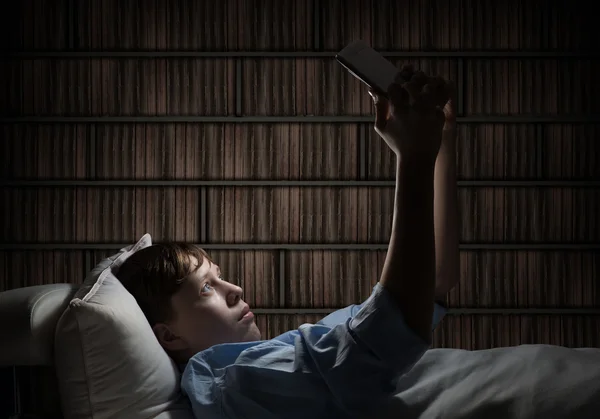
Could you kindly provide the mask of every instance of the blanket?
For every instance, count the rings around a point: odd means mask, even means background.
[[[422,419],[465,419],[469,418],[498,419],[530,419],[534,418],[553,419],[600,419],[600,349],[583,348],[577,349],[546,345],[523,345],[521,346],[475,351],[448,349],[434,349],[427,351],[410,372],[400,378],[395,396],[378,412],[370,417],[383,418]]]

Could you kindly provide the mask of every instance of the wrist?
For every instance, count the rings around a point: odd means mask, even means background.
[[[419,155],[403,155],[397,154],[397,173],[403,172],[407,172],[412,174],[426,176],[434,173],[437,156],[431,156],[423,154]]]
[[[396,174],[396,193],[403,196],[404,200],[408,199],[416,209],[424,210],[430,205],[425,203],[431,200],[431,210],[433,210],[434,184],[435,174],[435,163],[431,163],[429,160],[413,159],[398,159]]]
[[[449,129],[445,128],[442,132],[442,146],[446,145],[447,144],[452,145],[456,145],[457,137],[457,129],[455,128]]]

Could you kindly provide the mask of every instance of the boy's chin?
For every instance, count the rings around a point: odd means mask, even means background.
[[[245,341],[256,341],[261,340],[261,333],[256,324],[254,322],[250,327],[245,337]]]

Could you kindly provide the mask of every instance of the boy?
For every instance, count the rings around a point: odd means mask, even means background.
[[[395,203],[389,247],[379,282],[366,302],[331,314],[315,325],[303,325],[272,340],[263,342],[248,305],[242,301],[242,289],[224,281],[219,268],[201,248],[185,244],[162,244],[139,250],[124,263],[117,275],[139,303],[162,346],[177,363],[186,365],[182,377],[182,388],[189,398],[196,417],[300,418],[313,417],[333,418],[367,414],[394,391],[398,378],[411,369],[429,347],[432,327],[443,313],[443,308],[433,302],[442,298],[458,279],[458,229],[455,167],[455,117],[448,87],[442,79],[429,77],[406,67],[388,91],[389,100],[372,93],[376,109],[375,129],[397,156]]]

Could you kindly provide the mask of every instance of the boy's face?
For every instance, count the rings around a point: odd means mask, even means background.
[[[169,351],[179,354],[186,360],[198,352],[217,344],[252,341],[261,340],[260,332],[254,320],[254,315],[249,311],[249,307],[241,298],[243,289],[222,279],[219,266],[204,259],[203,264],[183,282],[177,293],[172,296],[171,302],[174,313],[173,320],[163,324],[155,325],[154,330],[163,347]],[[197,259],[193,258],[194,267],[197,263]]]

